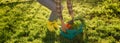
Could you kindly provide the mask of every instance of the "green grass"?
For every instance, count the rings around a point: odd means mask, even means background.
[[[23,1],[24,2],[18,1],[11,1],[7,2],[4,0],[0,1],[0,43],[86,43],[84,42],[93,43],[120,43],[120,13],[120,2],[117,0],[112,0],[100,1],[96,1],[92,0],[93,2],[86,1],[80,0],[82,1],[77,0],[72,2],[74,2],[73,6],[74,12],[76,18],[79,17],[83,17],[84,21],[85,19],[85,24],[86,26],[83,31],[83,33],[78,35],[74,38],[72,40],[65,38],[64,37],[60,35],[60,31],[58,30],[57,30],[54,32],[49,32],[47,29],[47,24],[46,24],[50,15],[49,15],[51,11],[37,2],[35,1],[31,2],[27,2]],[[63,12],[64,19],[65,21],[69,21],[71,18],[69,16],[66,6],[65,1],[64,4],[63,2],[64,6],[65,6]],[[60,24],[60,21],[58,21],[58,24]],[[4,4],[1,4],[2,3]],[[10,3],[12,4],[9,4]]]

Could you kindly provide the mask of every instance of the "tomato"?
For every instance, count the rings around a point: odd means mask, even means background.
[[[72,29],[71,28],[72,25],[67,23],[66,26],[68,29]]]

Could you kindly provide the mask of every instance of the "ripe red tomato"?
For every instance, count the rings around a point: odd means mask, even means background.
[[[67,23],[66,26],[68,29],[71,29],[71,25]]]

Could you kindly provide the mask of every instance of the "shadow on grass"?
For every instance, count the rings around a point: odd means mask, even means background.
[[[46,35],[46,37],[41,40],[45,43],[54,43],[56,39],[56,35],[55,32],[51,32],[47,30]]]
[[[56,35],[56,33],[55,32],[51,32],[47,30],[46,35],[46,37],[41,40],[45,43],[55,43],[55,41],[59,43],[84,43],[83,38],[83,33],[77,35],[75,38],[71,39],[64,38],[64,37],[60,35]]]

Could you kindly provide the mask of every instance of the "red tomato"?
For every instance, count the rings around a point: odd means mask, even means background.
[[[69,30],[71,27],[71,25],[67,23],[66,26]]]

